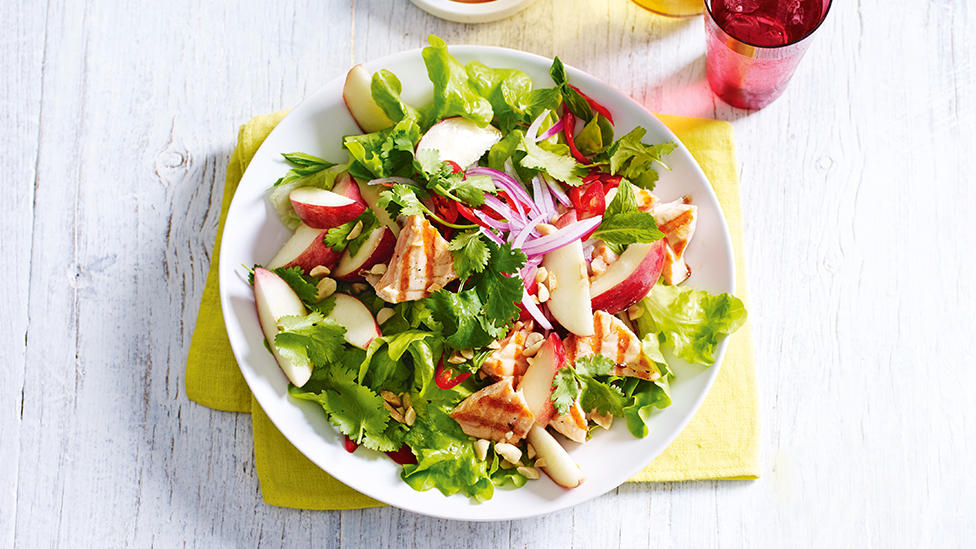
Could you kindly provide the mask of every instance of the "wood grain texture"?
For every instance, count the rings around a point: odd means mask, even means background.
[[[438,20],[403,0],[221,3],[186,0],[138,6],[114,0],[79,2],[0,2],[0,242],[12,275],[0,296],[0,365],[0,547],[677,547],[966,546],[976,535],[976,483],[970,469],[976,461],[976,368],[975,190],[976,103],[974,15],[967,2],[837,2],[784,96],[762,111],[739,111],[716,100],[706,85],[702,18],[669,21],[623,0],[539,0],[526,11],[500,22],[470,26]],[[423,45],[431,32],[454,44],[498,45],[560,58],[629,94],[652,111],[726,119],[735,126],[741,172],[750,301],[760,379],[765,475],[757,481],[629,484],[584,505],[536,519],[497,523],[446,522],[390,508],[337,512],[298,511],[264,505],[255,475],[249,416],[212,411],[189,402],[183,392],[184,363],[213,246],[225,170],[239,125],[252,115],[290,107],[353,64]]]

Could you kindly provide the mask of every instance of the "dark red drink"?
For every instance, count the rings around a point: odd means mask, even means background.
[[[707,70],[709,83],[714,92],[727,103],[737,107],[755,109],[765,106],[781,95],[809,44],[808,38],[823,20],[829,8],[831,0],[708,0],[705,4],[710,17],[706,17],[707,42]]]

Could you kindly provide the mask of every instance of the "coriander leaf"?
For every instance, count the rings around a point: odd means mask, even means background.
[[[596,354],[579,357],[574,361],[574,368],[579,374],[589,376],[604,376],[613,374],[615,365],[613,361],[607,357],[601,354]]]
[[[484,315],[484,305],[476,289],[469,289],[456,293],[441,289],[432,293],[425,301],[426,306],[430,309],[432,316],[443,328],[444,342],[455,349],[477,348],[486,346],[496,339],[484,329],[482,319]]]
[[[645,145],[641,141],[646,132],[645,128],[637,127],[614,143],[608,150],[611,174],[622,175],[638,186],[652,191],[658,176],[651,164],[655,162],[667,169],[671,169],[663,162],[663,156],[669,154],[676,148],[676,144],[672,142],[664,144],[650,145]]]
[[[720,341],[741,327],[746,321],[747,313],[741,300],[728,293],[712,295],[707,292],[682,286],[668,286],[658,283],[653,288],[651,293],[640,302],[645,312],[637,319],[640,335],[655,334],[664,342],[673,346],[675,355],[687,361],[710,365],[714,362],[714,354]]]
[[[448,243],[454,263],[454,267],[460,280],[466,280],[473,273],[481,273],[489,261],[490,253],[479,231],[472,231],[458,234]]]
[[[398,441],[392,441],[387,429],[390,416],[384,405],[384,401],[379,395],[355,381],[353,372],[340,368],[330,368],[322,380],[327,389],[317,393],[306,392],[299,388],[289,387],[289,393],[294,397],[320,403],[331,421],[339,431],[356,442],[378,451],[391,451],[399,448]]]
[[[483,314],[479,318],[486,332],[490,334],[496,339],[503,337],[507,333],[509,324],[516,319],[520,311],[518,305],[523,295],[523,283],[517,275],[518,271],[525,263],[527,257],[521,251],[513,249],[511,243],[504,243],[500,248],[492,242],[486,242],[490,256],[487,267],[475,277],[473,282],[479,293],[484,304]]]
[[[355,255],[370,236],[373,231],[380,227],[380,222],[374,212],[370,209],[366,209],[363,213],[353,220],[337,227],[328,230],[324,238],[325,245],[331,246],[334,251],[341,251],[348,248],[350,255]],[[359,234],[350,239],[349,236],[356,227],[361,224]]]
[[[582,166],[578,165],[573,157],[557,154],[546,150],[522,135],[519,150],[526,151],[526,156],[519,161],[523,167],[544,171],[554,178],[573,186],[582,185],[582,178],[587,172]]]
[[[417,196],[415,188],[404,184],[395,184],[392,188],[381,192],[381,198],[380,205],[384,207],[389,211],[389,204],[395,204],[400,207],[398,212],[389,212],[404,216],[423,215],[427,214],[427,209],[421,202]]]
[[[314,278],[305,276],[301,267],[295,266],[290,268],[280,267],[272,271],[283,279],[295,292],[301,300],[307,304],[316,301],[318,294],[318,289],[315,282],[313,282]]]
[[[344,336],[346,329],[333,320],[326,318],[316,311],[304,316],[284,316],[277,321],[278,333],[275,337],[274,344],[280,354],[296,364],[310,366],[320,366],[341,361],[345,343]]]
[[[580,391],[580,387],[573,369],[569,367],[563,367],[558,370],[554,378],[553,383],[554,389],[551,398],[556,409],[561,414],[566,413],[578,397]]]
[[[602,382],[590,376],[579,374],[581,385],[580,403],[583,409],[588,411],[596,410],[601,414],[621,415],[624,407],[627,403],[627,399],[618,387],[608,382]]]

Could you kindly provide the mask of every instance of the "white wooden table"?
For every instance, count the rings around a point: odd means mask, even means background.
[[[966,0],[837,2],[784,97],[759,112],[733,109],[714,98],[704,80],[704,33],[701,18],[667,21],[622,0],[540,0],[521,14],[494,24],[462,25],[435,19],[403,0],[222,3],[195,0],[149,3],[90,0],[83,2],[0,2],[0,238],[5,273],[0,313],[0,547],[491,547],[786,546],[970,547],[976,537],[976,258],[976,67],[976,6]],[[748,277],[761,393],[764,476],[755,482],[703,482],[624,486],[592,502],[542,518],[504,523],[466,523],[438,520],[390,508],[340,512],[297,511],[264,505],[256,481],[249,416],[213,411],[188,401],[183,388],[184,365],[214,241],[224,175],[238,126],[252,115],[290,107],[355,63],[423,45],[431,32],[454,44],[499,45],[559,58],[612,84],[656,112],[704,116],[733,122],[741,167]]]

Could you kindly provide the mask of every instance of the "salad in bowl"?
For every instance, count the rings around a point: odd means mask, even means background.
[[[476,60],[462,64],[439,38],[421,52],[433,93],[422,105],[405,101],[400,78],[390,70],[353,67],[342,86],[343,102],[363,133],[345,135],[340,142],[346,158],[329,158],[297,151],[279,151],[291,166],[266,195],[290,236],[265,263],[249,269],[264,344],[288,380],[288,400],[312,403],[340,434],[344,449],[373,461],[379,452],[399,464],[399,476],[410,488],[488,501],[501,486],[520,487],[543,477],[568,490],[584,485],[587,476],[566,446],[599,444],[619,422],[633,438],[646,437],[659,411],[672,404],[673,360],[710,365],[719,357],[723,339],[743,324],[746,314],[742,302],[728,292],[714,294],[683,284],[693,272],[685,257],[700,217],[691,195],[663,201],[654,193],[660,170],[666,171],[675,142],[645,143],[644,127],[617,135],[613,111],[575,87],[557,57],[548,68],[552,86],[540,88],[520,69],[490,67]]]

